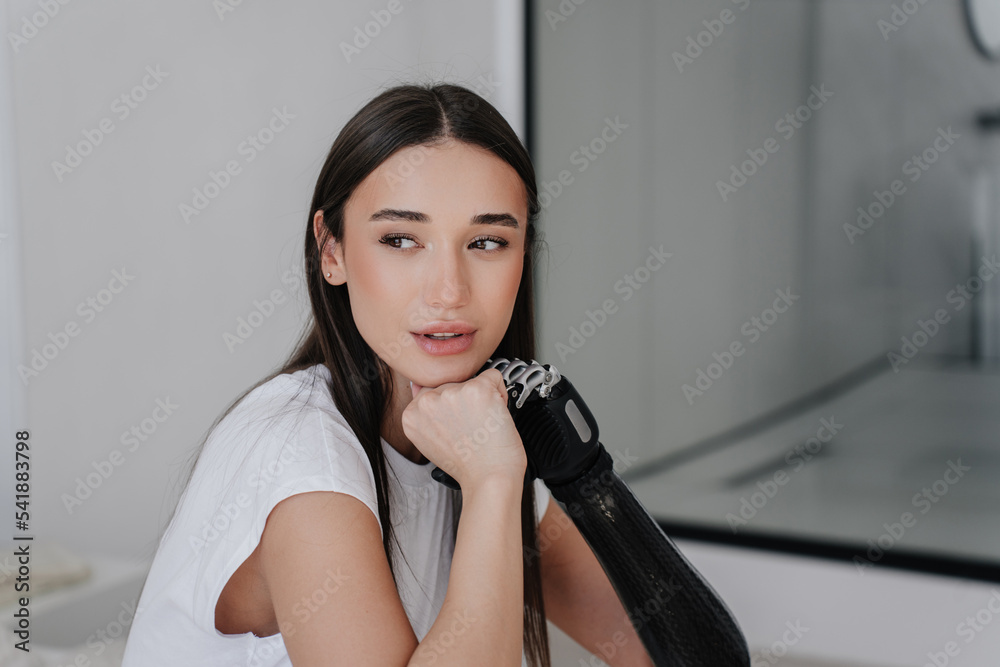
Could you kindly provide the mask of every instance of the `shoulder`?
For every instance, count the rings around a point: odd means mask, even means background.
[[[236,420],[237,426],[246,429],[262,442],[255,455],[259,473],[251,482],[254,487],[277,493],[279,497],[272,498],[272,505],[293,492],[315,490],[358,491],[350,495],[365,495],[374,488],[374,476],[367,454],[358,437],[330,396],[328,385],[330,374],[324,365],[318,364],[309,368],[276,377],[258,387],[259,393],[246,396]]]
[[[265,456],[276,455],[279,448],[284,459],[306,456],[327,455],[336,457],[347,454],[364,452],[359,439],[331,398],[328,386],[330,371],[321,363],[311,367],[291,373],[281,374],[256,387],[239,401],[211,433],[205,447],[225,442],[230,448],[235,440],[239,451],[230,454],[250,453],[257,448]]]
[[[311,491],[337,491],[356,496],[378,516],[374,476],[368,456],[357,435],[334,404],[328,389],[329,370],[320,363],[309,368],[276,376],[248,393],[219,424],[207,441],[199,463],[210,486],[221,491],[221,499],[232,502],[243,493],[243,504],[253,503],[254,533],[259,535],[268,512],[279,502],[295,494]]]
[[[256,386],[239,401],[219,424],[218,430],[261,430],[292,427],[317,410],[329,413],[334,420],[346,424],[345,420],[329,394],[329,370],[321,363],[308,368],[290,373],[282,373]]]

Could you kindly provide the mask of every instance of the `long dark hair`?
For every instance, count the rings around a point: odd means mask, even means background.
[[[355,188],[386,159],[402,148],[453,139],[487,149],[510,165],[519,175],[527,192],[528,215],[522,275],[508,329],[493,355],[528,360],[535,358],[535,330],[533,296],[533,268],[541,239],[536,237],[536,221],[540,210],[534,169],[526,149],[502,115],[486,100],[465,87],[451,84],[406,84],[386,89],[361,108],[346,124],[333,143],[317,180],[306,226],[304,242],[305,278],[313,312],[289,358],[276,370],[235,399],[207,432],[211,431],[252,390],[276,377],[324,363],[333,377],[328,388],[335,404],[359,439],[373,470],[385,553],[398,591],[393,555],[397,548],[392,528],[387,467],[381,444],[381,428],[391,402],[393,387],[390,368],[368,345],[354,323],[346,284],[330,285],[321,274],[320,250],[331,237],[343,241],[345,205]],[[532,667],[551,667],[539,566],[534,487],[530,480],[523,487],[521,512],[523,569],[525,655]],[[323,210],[323,235],[318,244],[313,229],[314,216]],[[461,510],[461,492],[454,492],[453,538]],[[204,439],[192,458],[196,461],[205,443]]]

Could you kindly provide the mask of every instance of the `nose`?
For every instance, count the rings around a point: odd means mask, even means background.
[[[429,276],[427,282],[425,300],[429,307],[445,310],[452,310],[466,304],[469,299],[470,291],[467,279],[465,275],[465,268],[461,260],[453,256],[435,258],[429,270]]]

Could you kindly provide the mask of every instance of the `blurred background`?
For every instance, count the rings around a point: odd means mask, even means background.
[[[392,84],[443,80],[467,86],[495,104],[527,144],[535,162],[547,250],[536,270],[540,361],[557,366],[584,394],[623,479],[733,608],[747,635],[757,665],[993,665],[1000,652],[1000,465],[1000,279],[1000,36],[1000,4],[992,0],[626,0],[402,1],[384,24],[386,2],[241,1],[8,0],[1,18],[8,44],[0,52],[0,299],[3,303],[0,408],[5,454],[0,491],[8,509],[15,503],[16,433],[30,432],[30,532],[34,537],[33,579],[51,588],[33,597],[33,649],[61,665],[81,656],[109,665],[128,628],[130,608],[177,497],[189,455],[227,404],[285,358],[309,313],[299,258],[312,189],[330,145],[345,122],[367,101]],[[554,665],[603,664],[550,624]],[[11,546],[0,561],[4,604],[13,602]],[[10,514],[0,541],[9,546],[20,532]],[[0,662],[15,664],[5,637]],[[101,629],[109,640],[86,644]]]

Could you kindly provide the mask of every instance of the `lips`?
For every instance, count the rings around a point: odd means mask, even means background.
[[[475,332],[470,332],[464,334],[443,339],[436,339],[432,338],[427,335],[418,333],[411,333],[420,348],[427,353],[434,356],[448,355],[462,353],[469,349],[472,345]]]
[[[423,335],[441,333],[445,333],[468,334],[474,332],[475,328],[468,323],[463,321],[451,320],[453,321],[443,321],[431,322],[412,332],[416,334]]]

